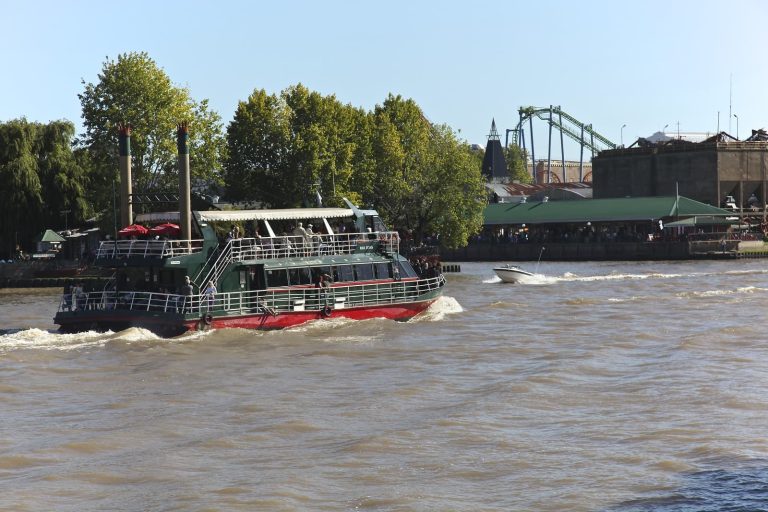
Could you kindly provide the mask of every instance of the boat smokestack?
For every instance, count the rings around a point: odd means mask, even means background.
[[[188,141],[189,135],[188,124],[182,121],[177,128],[177,143],[179,158],[179,216],[182,240],[191,240],[191,185],[189,155]]]
[[[131,129],[130,125],[124,124],[118,124],[119,140],[119,159],[120,181],[120,199],[121,227],[125,227],[133,224],[132,199],[132,184],[130,143]]]

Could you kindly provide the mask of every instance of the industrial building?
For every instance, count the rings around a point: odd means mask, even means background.
[[[698,143],[678,137],[656,142],[641,138],[629,147],[601,151],[593,160],[592,180],[595,198],[673,196],[680,195],[711,205],[726,206],[726,198],[730,196],[737,208],[762,207],[765,201],[766,183],[768,176],[768,134],[763,130],[755,130],[749,138],[741,142],[723,131]]]

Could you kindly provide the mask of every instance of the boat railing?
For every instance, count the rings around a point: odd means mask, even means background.
[[[307,287],[282,288],[267,290],[218,293],[214,295],[199,294],[186,296],[178,294],[137,291],[120,291],[86,292],[79,294],[66,294],[62,296],[58,311],[124,310],[190,314],[216,313],[221,314],[277,314],[293,311],[320,311],[327,307],[335,309],[415,302],[423,295],[442,287],[446,280],[441,274],[434,278],[389,281],[363,284],[335,284],[327,288]]]
[[[242,238],[229,240],[232,245],[232,261],[298,257],[343,255],[355,253],[383,251],[392,254],[399,252],[399,237],[397,232],[375,232],[373,233],[356,233],[316,234],[306,237],[299,235],[287,235],[272,237]]]
[[[137,240],[109,240],[101,242],[96,255],[97,259],[149,258],[162,258],[188,255],[202,251],[203,245],[203,239],[187,240],[147,240],[139,239]]]
[[[207,262],[193,282],[199,287],[204,288],[208,282],[217,283],[219,279],[226,269],[229,264],[233,261],[233,244],[234,240],[232,240],[223,248],[216,259],[213,263]],[[197,280],[201,274],[210,264],[210,269],[203,280],[198,282]]]

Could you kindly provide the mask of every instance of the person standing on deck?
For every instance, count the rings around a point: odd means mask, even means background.
[[[181,296],[182,306],[182,312],[191,311],[192,309],[192,303],[193,287],[190,281],[190,277],[185,275],[185,283],[180,287],[179,292]]]
[[[306,243],[307,233],[304,227],[303,228],[303,223],[299,222],[297,226],[294,229],[292,233],[294,237],[294,242],[297,247],[301,245],[301,254],[304,254],[304,247]]]
[[[215,302],[215,295],[217,291],[216,287],[213,281],[210,281],[208,285],[204,290],[203,295],[207,300],[208,310],[212,309]]]

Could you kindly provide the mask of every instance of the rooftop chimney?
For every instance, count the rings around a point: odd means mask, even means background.
[[[182,240],[191,240],[191,185],[189,155],[188,142],[189,134],[187,122],[182,122],[177,127],[177,143],[179,158],[179,215]]]
[[[124,124],[118,124],[119,140],[119,159],[120,181],[120,198],[121,228],[133,224],[132,199],[131,153],[130,150],[130,143],[131,129],[130,125]]]

